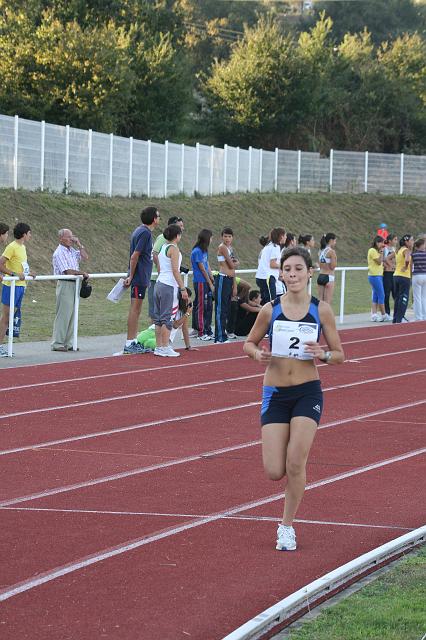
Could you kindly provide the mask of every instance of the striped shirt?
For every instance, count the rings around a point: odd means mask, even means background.
[[[80,251],[72,247],[68,248],[60,244],[58,246],[53,254],[52,262],[54,275],[64,275],[64,271],[71,270],[79,271],[79,264],[81,257]]]
[[[413,275],[426,274],[426,251],[417,251],[412,254],[413,271]]]

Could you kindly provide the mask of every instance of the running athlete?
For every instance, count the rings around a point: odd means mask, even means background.
[[[340,364],[345,360],[333,313],[329,305],[310,296],[307,286],[312,275],[312,260],[304,248],[296,247],[285,251],[280,261],[287,292],[262,308],[244,346],[245,353],[255,360],[268,366],[265,371],[261,415],[263,464],[265,471],[270,479],[278,481],[287,475],[283,520],[278,526],[276,549],[291,551],[296,550],[296,539],[293,523],[305,489],[307,460],[320,419],[323,406],[323,398],[315,358],[329,364]],[[271,347],[259,346],[263,338],[268,333]],[[318,344],[322,330],[328,347]]]
[[[336,235],[332,233],[328,233],[322,236],[320,243],[319,261],[320,273],[317,279],[319,299],[330,304],[332,300],[334,289],[335,274],[334,274],[337,263],[337,259],[335,250],[336,242]]]

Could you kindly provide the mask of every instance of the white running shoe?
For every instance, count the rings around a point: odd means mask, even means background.
[[[213,338],[213,336],[206,334],[203,335],[198,337],[199,340],[204,341],[211,341]]]
[[[190,329],[188,333],[189,335],[189,337],[198,337],[199,333],[198,335],[198,330],[194,329]]]
[[[154,355],[164,357],[166,357],[165,349],[167,348],[163,347],[155,347],[154,351]]]
[[[228,340],[229,339],[235,339],[237,338],[236,334],[232,333],[227,333]]]
[[[373,322],[377,322],[378,320],[379,314],[375,313],[371,314],[371,321]]]
[[[173,349],[170,345],[166,347],[161,348],[163,349],[163,351],[162,355],[168,357],[180,357],[181,354]]]
[[[384,322],[386,317],[384,313],[383,315],[379,313],[375,315],[377,315],[377,320],[375,321],[380,322]]]
[[[383,321],[387,322],[392,320],[391,316],[385,312]]]
[[[293,527],[280,524],[279,523],[277,531],[277,538],[276,549],[283,551],[293,551],[297,548],[295,531]]]

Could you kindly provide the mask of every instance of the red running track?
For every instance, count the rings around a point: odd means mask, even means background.
[[[308,489],[298,515],[298,552],[281,554],[274,549],[276,523],[281,517],[283,484],[267,481],[261,467],[258,418],[262,369],[241,355],[241,344],[217,346],[190,353],[166,367],[149,355],[19,368],[0,372],[0,383],[4,392],[0,420],[2,578],[0,588],[0,621],[3,638],[59,639],[173,639],[178,638],[217,639],[310,581],[353,558],[424,523],[423,500],[425,485],[424,469],[426,384],[426,328],[420,323],[341,332],[348,362],[338,368],[320,367],[326,409],[308,464]]]

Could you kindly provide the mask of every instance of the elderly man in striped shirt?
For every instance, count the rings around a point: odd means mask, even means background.
[[[51,344],[52,350],[66,352],[72,350],[75,288],[75,280],[72,279],[68,280],[62,279],[57,281],[56,294],[56,315],[53,330],[53,340]],[[55,275],[81,275],[85,278],[89,278],[88,273],[80,270],[80,260],[88,260],[88,255],[84,247],[70,229],[62,229],[58,232],[59,238],[59,244],[54,253],[52,261],[53,265],[53,271]]]

